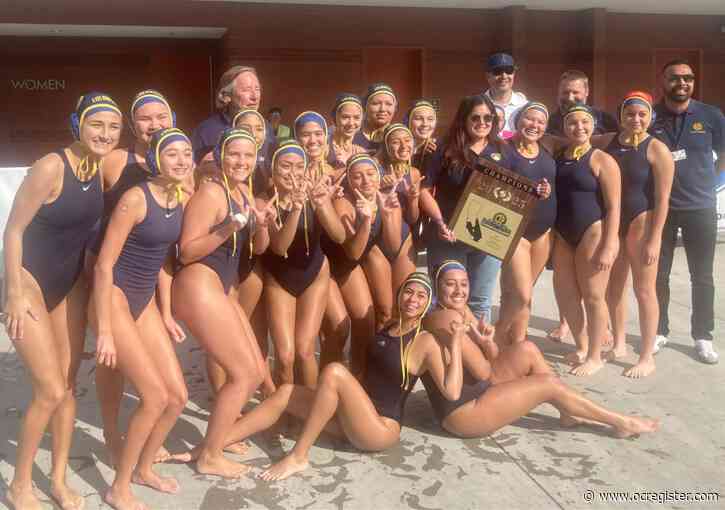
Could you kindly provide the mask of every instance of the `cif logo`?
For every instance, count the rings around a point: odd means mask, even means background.
[[[512,197],[512,193],[508,190],[500,187],[495,187],[493,190],[493,194],[495,198],[501,202],[507,202],[511,201]]]
[[[504,213],[500,212],[498,212],[492,218],[495,223],[499,225],[505,225],[507,222],[507,217]]]

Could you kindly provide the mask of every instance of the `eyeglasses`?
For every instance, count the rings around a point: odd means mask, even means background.
[[[516,70],[514,66],[501,66],[503,67],[498,67],[492,70],[491,73],[495,76],[500,76],[505,73],[505,74],[512,75],[514,74]]]
[[[693,83],[696,77],[692,74],[686,74],[684,75],[671,75],[668,79],[668,81],[672,83],[676,83],[680,81],[681,80],[685,82],[686,83]]]
[[[470,120],[474,123],[476,123],[489,124],[493,122],[494,116],[490,114],[486,114],[482,115],[478,114],[473,114],[475,115],[470,116]]]

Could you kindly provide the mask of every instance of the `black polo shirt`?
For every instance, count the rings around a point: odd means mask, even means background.
[[[665,143],[672,152],[675,163],[675,172],[669,207],[674,210],[703,209],[716,207],[716,189],[717,175],[715,161],[725,150],[725,118],[719,108],[691,99],[687,108],[682,114],[676,114],[669,110],[662,101],[655,106],[656,119],[649,130],[652,135]]]
[[[191,138],[194,156],[194,161],[198,164],[216,145],[223,130],[231,126],[232,119],[224,112],[216,112],[201,123],[194,131]],[[269,124],[266,124],[266,134],[265,141],[260,151],[259,162],[263,167],[267,167],[266,162],[270,159],[272,147],[276,144],[276,138],[273,130]]]
[[[610,114],[604,111],[592,107],[596,123],[593,134],[598,135],[611,132],[617,132],[619,128],[617,120]],[[550,117],[546,132],[556,136],[564,137],[563,126],[563,116],[560,110],[557,109]]]

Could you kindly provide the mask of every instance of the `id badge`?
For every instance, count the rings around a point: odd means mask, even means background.
[[[685,149],[678,149],[680,150],[672,151],[672,155],[673,159],[675,162],[688,159],[687,158],[687,154]]]

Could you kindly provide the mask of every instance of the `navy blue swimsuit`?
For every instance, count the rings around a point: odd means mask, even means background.
[[[64,151],[60,149],[57,153],[62,159],[64,164],[62,189],[59,196],[51,203],[42,205],[26,228],[22,240],[22,265],[35,279],[40,287],[48,311],[52,311],[71,291],[83,268],[85,250],[101,217],[103,209],[103,198],[101,178],[98,172],[87,182],[79,181]]]
[[[238,282],[239,274],[240,260],[244,251],[243,249],[246,244],[247,258],[249,253],[249,238],[250,226],[249,222],[244,228],[237,232],[236,239],[236,251],[234,248],[234,236],[231,235],[211,253],[198,261],[215,271],[221,282],[225,293],[228,293],[232,285]],[[228,199],[227,214],[223,222],[211,228],[212,232],[230,221],[229,216],[240,213],[242,210],[234,199]],[[218,184],[223,187],[221,183],[217,181],[212,181]],[[246,205],[246,197],[243,197]],[[229,210],[231,205],[231,215]]]
[[[556,184],[557,194],[557,207],[556,228],[559,233],[572,247],[576,247],[587,230],[594,223],[603,219],[605,214],[602,191],[599,182],[592,174],[590,160],[595,149],[592,148],[578,160],[566,159],[563,155],[556,160],[557,166]]]
[[[144,169],[136,159],[134,152],[129,150],[127,153],[127,161],[116,182],[113,186],[104,192],[103,197],[104,201],[103,214],[100,225],[90,246],[91,251],[97,255],[100,251],[105,232],[112,213],[124,193],[133,187],[138,185],[148,179],[150,175],[148,171]]]
[[[488,380],[484,381],[479,380],[474,377],[464,368],[463,379],[463,384],[460,397],[454,401],[449,400],[443,395],[435,382],[429,372],[424,373],[421,378],[430,402],[436,416],[439,422],[443,422],[451,413],[470,401],[475,400],[484,393],[491,385]]]
[[[170,210],[160,206],[148,188],[149,182],[144,182],[139,185],[145,196],[146,202],[146,217],[131,230],[113,270],[113,284],[121,289],[127,298],[132,317],[136,320],[151,300],[158,281],[158,275],[166,259],[170,247],[178,241],[181,232],[183,209],[181,204]]]
[[[536,183],[542,179],[546,178],[551,187],[551,193],[548,199],[542,200],[537,200],[535,209],[527,226],[524,236],[528,241],[534,241],[555,225],[557,210],[556,187],[556,161],[541,147],[537,156],[533,158],[526,158],[513,148],[510,155],[510,164],[509,169],[518,174],[528,178]]]
[[[367,353],[367,368],[362,385],[380,415],[401,422],[406,401],[417,381],[418,377],[411,375],[407,388],[403,388],[403,378],[401,368],[401,339],[388,333],[389,329],[385,329],[375,335],[369,343]],[[402,339],[404,352],[410,342],[414,341],[416,331],[414,330],[404,335]]]
[[[331,275],[338,281],[346,278],[360,263],[367,255],[376,244],[381,245],[382,225],[381,214],[377,212],[370,227],[370,231],[366,245],[359,259],[354,260],[349,257],[342,244],[337,243],[331,240],[327,234],[323,233],[321,241],[323,251],[327,257],[329,262]]]
[[[263,255],[264,267],[286,291],[298,298],[313,282],[324,264],[325,256],[321,248],[320,240],[322,228],[317,219],[315,213],[306,201],[303,211],[300,215],[295,236],[287,251],[287,257],[278,255],[269,249]],[[307,215],[309,251],[305,241],[304,222],[305,213]],[[283,224],[292,211],[281,211],[280,219]]]
[[[655,205],[654,188],[654,178],[651,166],[647,158],[648,147],[653,138],[649,136],[636,147],[623,145],[619,141],[618,136],[614,136],[606,151],[616,160],[619,165],[622,177],[620,233],[625,236],[630,223],[640,214],[645,211],[654,209]]]

